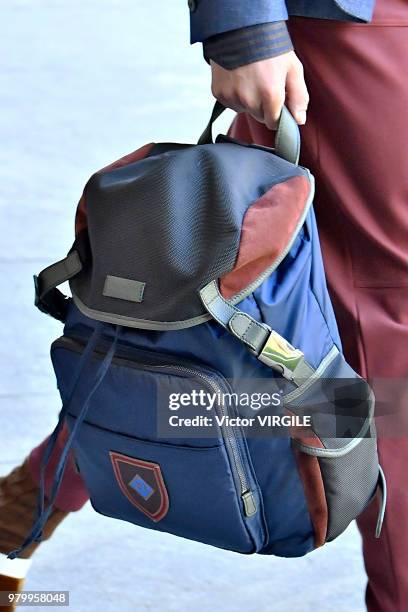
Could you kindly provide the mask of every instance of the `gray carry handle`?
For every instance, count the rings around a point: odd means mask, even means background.
[[[286,106],[283,106],[279,120],[275,138],[275,145],[274,152],[284,159],[294,164],[298,164],[300,152],[300,134],[298,126],[296,122]],[[213,143],[212,134],[212,125],[226,108],[217,100],[215,103],[209,122],[198,141],[198,145]]]

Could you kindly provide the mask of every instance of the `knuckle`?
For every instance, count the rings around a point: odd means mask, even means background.
[[[283,105],[285,97],[284,87],[278,87],[271,89],[265,89],[262,96],[263,100],[270,106],[276,106]]]
[[[241,92],[237,92],[236,99],[239,106],[247,110],[247,111],[251,111],[255,110],[256,106],[255,100],[249,95],[245,93]]]

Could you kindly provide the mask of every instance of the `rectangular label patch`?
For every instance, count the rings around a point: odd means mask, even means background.
[[[107,275],[104,286],[103,293],[104,296],[129,301],[140,303],[143,299],[143,295],[145,287],[145,283],[140,281],[128,279],[111,275]]]

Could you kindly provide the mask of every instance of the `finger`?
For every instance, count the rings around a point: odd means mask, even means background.
[[[285,87],[283,79],[280,84],[274,84],[274,88],[263,93],[262,98],[262,106],[264,121],[269,130],[275,130],[285,101]]]
[[[307,110],[309,102],[309,96],[304,77],[302,65],[299,63],[292,66],[288,72],[286,82],[286,102],[288,107],[296,121],[300,126],[306,123]]]

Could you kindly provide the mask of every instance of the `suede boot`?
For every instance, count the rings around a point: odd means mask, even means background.
[[[41,542],[34,542],[23,552],[19,558],[11,560],[6,557],[9,552],[20,546],[32,527],[36,516],[37,509],[38,487],[32,476],[26,459],[23,464],[13,469],[9,475],[0,478],[0,591],[22,591],[25,578],[31,562],[30,558]],[[54,508],[44,528],[42,540],[47,540],[68,513]],[[15,610],[15,606],[4,606],[0,604],[0,612],[5,612]]]

